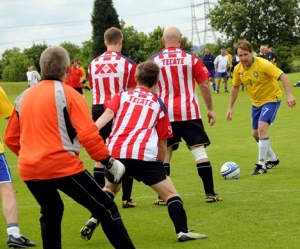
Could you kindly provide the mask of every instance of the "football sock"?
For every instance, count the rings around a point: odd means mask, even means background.
[[[204,163],[200,163],[196,164],[198,174],[202,180],[204,188],[206,194],[210,194],[215,195],[214,188],[213,176],[212,172],[212,168],[210,162],[202,162]]]
[[[266,158],[268,150],[270,146],[270,142],[269,137],[265,138],[260,138],[258,144],[259,153],[258,158],[258,164],[262,165],[263,168],[266,168],[265,165]]]
[[[183,207],[183,203],[180,197],[178,195],[167,200],[167,204],[168,210],[169,215],[175,227],[176,234],[177,233],[182,232],[186,233],[188,232],[187,223],[187,218],[186,213]]]
[[[276,155],[272,149],[270,145],[269,144],[268,152],[267,150],[267,155],[270,161],[274,161],[277,160],[277,156]]]
[[[129,176],[125,176],[122,181],[122,189],[123,193],[122,198],[123,202],[125,200],[129,201],[131,200],[131,196],[133,183],[133,178]]]
[[[105,185],[104,169],[105,168],[98,168],[94,167],[94,177],[96,181],[100,186],[102,189]]]
[[[7,226],[7,233],[8,235],[12,235],[16,238],[17,238],[21,236],[20,234],[20,230],[17,223],[9,223]]]

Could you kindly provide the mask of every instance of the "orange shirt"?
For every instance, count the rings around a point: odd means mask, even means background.
[[[70,86],[74,88],[81,88],[82,86],[82,82],[81,84],[80,80],[84,75],[84,74],[79,68],[69,67],[67,71],[68,76],[66,81],[65,83]]]
[[[7,145],[15,154],[19,155],[18,164],[19,172],[22,180],[43,179],[49,179],[58,178],[75,174],[84,170],[84,166],[79,157],[81,145],[84,147],[93,160],[99,161],[106,159],[109,155],[108,150],[104,143],[103,139],[99,136],[99,132],[90,115],[86,102],[79,93],[72,88],[58,81],[46,80],[41,82],[34,87],[28,89],[19,96],[15,103],[15,108],[9,121],[5,133],[4,140]]]

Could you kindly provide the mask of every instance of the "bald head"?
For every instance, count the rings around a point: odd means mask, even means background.
[[[162,41],[166,48],[167,47],[180,47],[181,39],[181,35],[182,37],[180,30],[178,28],[171,26],[173,27],[170,27],[166,28],[163,34]]]

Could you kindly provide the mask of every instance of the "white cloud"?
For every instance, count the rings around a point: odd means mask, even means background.
[[[18,47],[22,49],[31,47],[33,43],[38,44],[45,42],[49,45],[57,45],[65,41],[69,41],[75,44],[80,45],[91,38],[92,28],[90,21],[94,1],[90,0],[55,0],[48,1],[34,0],[29,1],[17,0],[1,0],[0,11],[0,55],[7,49]],[[158,26],[165,27],[176,25],[184,35],[191,39],[192,31],[190,1],[176,0],[142,0],[138,1],[130,0],[114,0],[114,4],[120,19],[124,20],[127,26],[132,26],[140,32],[150,33]],[[197,7],[199,17],[203,11],[202,7]],[[199,23],[198,31],[204,26]],[[203,1],[195,0],[195,4]],[[211,2],[216,2],[216,0],[211,0]]]

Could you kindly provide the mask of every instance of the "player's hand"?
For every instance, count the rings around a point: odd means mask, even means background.
[[[207,115],[208,119],[208,122],[210,126],[213,126],[215,124],[216,120],[216,116],[213,111],[208,111]]]
[[[110,161],[110,165],[106,166],[106,168],[110,174],[112,174],[114,177],[114,182],[117,183],[118,183],[123,175],[124,175],[125,171],[125,166],[118,160],[111,158]]]
[[[233,110],[229,109],[228,110],[226,114],[226,117],[227,121],[232,121],[232,118]]]
[[[293,108],[296,104],[296,101],[294,97],[293,96],[289,96],[287,99],[287,103],[289,107]]]

